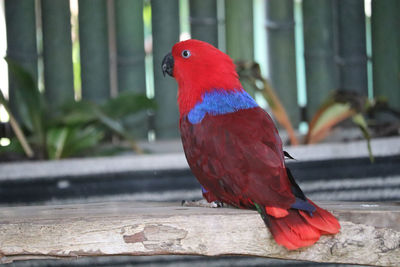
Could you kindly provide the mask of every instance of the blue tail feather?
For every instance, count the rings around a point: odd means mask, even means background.
[[[315,207],[310,203],[308,201],[304,200],[301,199],[296,197],[296,200],[294,204],[292,204],[291,208],[292,208],[308,212],[310,215],[310,216],[314,215],[312,213],[316,211],[316,207]]]

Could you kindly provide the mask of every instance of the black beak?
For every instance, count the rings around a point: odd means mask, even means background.
[[[173,77],[173,75],[174,59],[171,53],[168,53],[164,58],[162,61],[162,66],[161,64],[163,74],[165,78],[165,73],[166,73],[172,77]]]

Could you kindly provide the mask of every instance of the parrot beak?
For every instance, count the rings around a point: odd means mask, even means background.
[[[174,59],[171,53],[168,53],[164,58],[162,61],[161,68],[162,66],[162,71],[164,76],[164,78],[166,73],[172,77],[173,77],[173,75]]]

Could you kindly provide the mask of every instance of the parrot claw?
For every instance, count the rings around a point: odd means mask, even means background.
[[[224,206],[223,202],[217,201],[208,202],[204,199],[200,199],[202,200],[196,200],[198,201],[192,200],[193,201],[182,200],[181,205],[187,207],[200,207],[215,208],[219,208]]]

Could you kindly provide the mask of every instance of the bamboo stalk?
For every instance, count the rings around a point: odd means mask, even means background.
[[[70,13],[69,0],[60,0],[56,1],[50,0],[42,0],[41,2],[43,37],[44,79],[45,77],[45,96],[48,101],[50,110],[55,111],[66,102],[74,100],[73,69],[72,62],[72,51],[71,30]]]
[[[265,25],[267,32],[267,46],[269,73],[269,80],[286,109],[291,122],[297,126],[300,120],[299,109],[297,98],[297,88],[296,65],[294,23],[293,0],[271,0],[266,2],[266,18]]]
[[[377,97],[383,96],[387,99],[390,106],[394,108],[400,109],[400,30],[399,32],[400,24],[399,16],[400,12],[400,2],[397,0],[390,0],[380,1],[372,0],[372,7],[371,25],[372,35],[372,44],[373,82],[374,96]]]
[[[190,0],[190,16],[191,36],[192,38],[201,40],[209,43],[218,48],[218,30],[217,7],[217,1],[213,0]]]
[[[157,106],[155,113],[155,125],[156,137],[161,139],[172,138],[176,138],[179,136],[178,127],[179,115],[176,103],[177,87],[176,82],[172,79],[168,79],[163,77],[161,69],[161,62],[163,58],[171,49],[174,44],[179,41],[179,4],[178,0],[151,0],[152,16],[153,50],[153,59],[155,94],[155,99]]]
[[[225,12],[226,34],[226,53],[235,61],[241,60],[250,61],[254,61],[254,53],[253,20],[253,1],[229,0],[231,1],[225,1]],[[252,91],[250,85],[245,82],[247,81],[241,81],[243,86],[250,94],[254,96],[254,91]]]
[[[11,1],[4,1],[7,37],[7,57],[17,63],[25,69],[37,80],[38,74],[38,63],[36,37],[36,28],[35,1],[17,0],[13,0]],[[9,71],[9,100],[10,108],[13,112],[17,111],[17,99],[16,92],[18,89],[18,82]],[[19,117],[16,112],[14,116]]]
[[[340,0],[336,2],[338,26],[338,34],[339,39],[338,43],[339,45],[338,49],[339,57],[337,58],[339,69],[340,88],[347,90],[355,91],[363,95],[367,95],[368,91],[367,78],[367,65],[366,44],[365,23],[364,0]]]
[[[337,80],[337,68],[334,61],[335,53],[333,27],[333,0],[327,0],[323,1],[317,0],[303,0],[303,18],[305,59],[307,92],[307,112],[310,119],[329,95],[331,90],[337,89],[338,85]]]
[[[114,1],[115,13],[115,25],[116,45],[117,59],[116,57],[118,76],[118,92],[129,91],[142,94],[146,94],[145,52],[144,48],[143,1],[121,0]],[[126,119],[124,123],[132,134],[137,138],[146,139],[148,132],[148,115],[146,111],[142,111]]]
[[[97,103],[101,103],[110,98],[110,82],[109,59],[107,16],[107,5],[106,0],[82,0],[77,2],[79,3],[79,32],[80,48],[81,68],[82,90],[82,99],[90,100]]]

